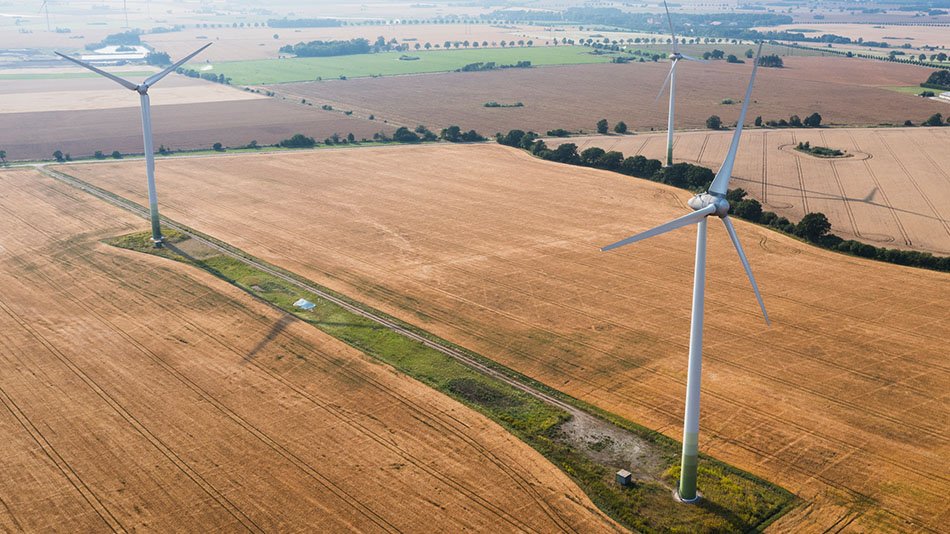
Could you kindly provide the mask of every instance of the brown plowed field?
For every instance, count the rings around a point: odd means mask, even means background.
[[[571,481],[537,453],[486,418],[408,378],[201,271],[166,260],[108,247],[97,240],[145,228],[143,221],[32,171],[0,171],[0,287],[0,431],[3,435],[0,495],[0,530],[38,532],[160,531],[309,531],[595,531],[616,529]]]
[[[611,125],[622,120],[638,131],[665,127],[667,118],[666,97],[654,100],[669,70],[669,63],[647,63],[582,65],[467,73],[455,73],[288,84],[269,87],[296,100],[302,98],[354,110],[363,117],[371,115],[410,127],[421,124],[439,128],[454,124],[489,135],[515,128],[543,132],[556,128],[594,131],[597,120],[607,118]],[[900,124],[909,119],[917,123],[938,112],[946,115],[950,107],[942,103],[888,90],[881,87],[915,85],[925,80],[932,69],[876,61],[826,57],[786,57],[784,69],[762,69],[758,75],[750,117],[761,115],[766,120],[819,112],[827,123],[855,125]],[[718,114],[726,125],[737,121],[741,106],[720,104],[725,98],[740,101],[752,67],[716,62],[709,64],[684,63],[677,73],[677,128],[702,128],[710,115]],[[492,101],[506,103],[523,102],[524,108],[486,108],[482,104]]]
[[[832,223],[834,232],[845,238],[857,239],[878,246],[926,251],[950,256],[950,149],[950,128],[899,128],[890,129],[748,130],[743,135],[732,186],[741,187],[769,209],[796,222],[807,212],[823,212]],[[733,132],[678,132],[674,138],[674,160],[701,164],[717,171],[728,150]],[[632,155],[640,154],[657,159],[665,158],[665,134],[628,136],[596,136],[546,140],[553,148],[563,142],[573,142],[582,150],[595,146]],[[846,150],[852,157],[833,159],[818,158],[792,150],[795,144],[806,141],[816,145]]]
[[[594,404],[680,438],[695,232],[685,229],[607,255],[597,247],[683,214],[687,192],[621,175],[536,160],[521,151],[495,145],[463,146],[439,145],[348,150],[336,150],[252,158],[227,157],[159,162],[159,192],[165,214],[254,254],[352,296]],[[702,450],[789,488],[807,501],[773,528],[781,532],[831,528],[941,530],[950,518],[946,497],[950,480],[937,461],[948,453],[948,369],[944,362],[946,340],[950,334],[950,279],[946,274],[906,268],[831,253],[742,221],[736,222],[775,324],[766,328],[727,236],[717,221],[711,221]],[[68,172],[143,203],[144,185],[132,164],[69,166]]]
[[[344,136],[351,132],[359,139],[372,137],[374,133],[382,131],[391,132],[393,128],[379,121],[373,122],[305,106],[281,102],[271,98],[239,101],[175,105],[159,105],[160,92],[157,88],[152,96],[152,109],[154,141],[156,147],[162,144],[173,149],[210,148],[216,141],[228,146],[242,146],[255,139],[260,144],[274,144],[299,132],[322,141],[334,133]],[[0,148],[5,149],[10,160],[49,159],[56,149],[77,157],[91,155],[98,149],[109,155],[114,149],[126,153],[143,153],[140,112],[138,107],[109,109],[0,114]]]

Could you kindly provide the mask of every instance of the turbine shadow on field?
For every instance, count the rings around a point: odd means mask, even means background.
[[[879,187],[874,187],[865,197],[861,198],[844,197],[823,192],[810,190],[792,186],[779,185],[770,183],[768,185],[768,189],[781,189],[793,191],[797,194],[803,192],[812,198],[833,201],[858,202],[899,212],[917,216],[944,223],[948,220],[932,215],[922,213],[877,202],[873,200],[879,191]],[[753,184],[761,185],[761,181],[739,177],[735,180]]]
[[[279,336],[282,331],[293,321],[293,317],[286,314],[279,319],[256,345],[243,358],[244,362],[249,362],[253,360],[255,356],[275,339]]]

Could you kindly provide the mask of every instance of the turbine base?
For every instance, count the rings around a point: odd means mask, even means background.
[[[690,500],[684,499],[680,496],[678,490],[674,489],[672,493],[673,497],[675,501],[684,504],[696,504],[704,498],[701,492],[697,491],[696,497]]]

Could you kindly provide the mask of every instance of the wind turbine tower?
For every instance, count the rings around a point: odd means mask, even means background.
[[[47,27],[47,31],[50,32],[52,31],[49,16],[48,1],[44,0],[41,7],[41,11],[45,11],[45,15]]]
[[[143,132],[144,150],[146,162],[147,185],[152,237],[152,241],[156,247],[160,247],[163,241],[161,230],[154,176],[155,167],[150,108],[150,101],[148,93],[149,88],[187,62],[213,43],[207,43],[199,49],[160,72],[149,77],[140,84],[136,84],[132,82],[77,59],[68,56],[58,52],[56,54],[68,60],[118,83],[124,87],[138,93],[140,98]]]
[[[696,483],[698,459],[698,448],[704,307],[705,266],[707,242],[707,218],[714,215],[721,219],[750,281],[766,322],[770,324],[766,309],[750,266],[728,214],[729,204],[725,198],[752,92],[762,46],[760,42],[740,115],[727,156],[707,191],[692,198],[687,203],[693,212],[654,228],[602,248],[606,251],[662,234],[678,228],[692,224],[697,224],[697,236],[688,363],[681,470],[678,491],[678,498],[685,502],[694,502],[698,499]]]
[[[670,29],[672,51],[669,57],[671,64],[671,69],[658,95],[660,96],[668,83],[670,87],[667,140],[667,151],[666,166],[671,166],[673,163],[673,139],[675,108],[676,70],[678,63],[682,60],[693,61],[701,63],[707,63],[704,60],[688,56],[680,53],[678,47],[677,40],[667,4],[664,0],[664,5]]]

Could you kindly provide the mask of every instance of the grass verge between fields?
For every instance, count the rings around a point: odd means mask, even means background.
[[[479,360],[533,388],[549,393],[646,441],[658,469],[625,488],[614,483],[614,472],[627,466],[605,461],[595,453],[600,450],[597,443],[578,442],[560,430],[562,425],[572,417],[566,410],[549,404],[501,380],[478,371],[449,356],[279,278],[196,241],[181,232],[165,230],[167,246],[158,250],[151,245],[148,232],[130,234],[105,241],[114,246],[151,254],[196,266],[264,301],[482,413],[538,451],[575,481],[598,507],[626,527],[643,532],[738,532],[759,531],[797,504],[797,498],[785,490],[711,458],[703,457],[699,472],[699,485],[705,498],[696,505],[677,504],[670,495],[678,476],[679,444],[665,436],[578,401],[478,355]],[[317,305],[306,312],[292,306],[301,297]],[[453,347],[428,333],[425,337]]]

